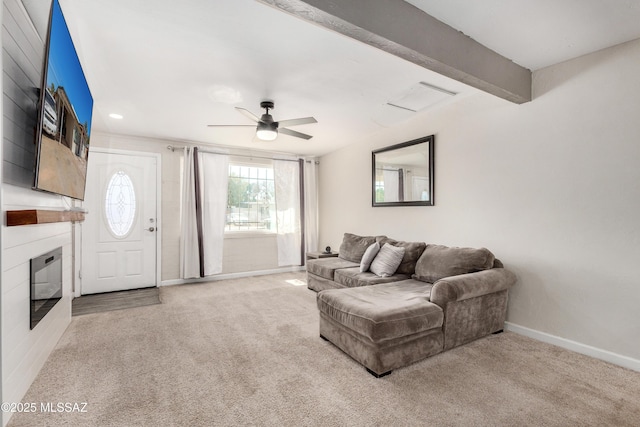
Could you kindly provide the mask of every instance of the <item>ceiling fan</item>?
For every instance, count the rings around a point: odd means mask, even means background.
[[[306,124],[317,123],[316,119],[312,117],[301,118],[277,121],[274,121],[269,111],[274,109],[274,101],[262,101],[259,106],[267,111],[259,118],[251,112],[243,108],[235,107],[238,111],[257,123],[256,132],[257,138],[264,141],[271,141],[276,139],[279,133],[308,140],[313,136],[289,129],[287,127]],[[210,127],[246,127],[254,125],[207,125]]]

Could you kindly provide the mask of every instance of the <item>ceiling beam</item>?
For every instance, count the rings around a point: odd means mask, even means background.
[[[531,71],[502,56],[403,0],[351,0],[347,1],[325,0],[257,0],[275,7],[302,19],[314,23],[370,45],[430,70],[515,103],[521,104],[531,100]]]

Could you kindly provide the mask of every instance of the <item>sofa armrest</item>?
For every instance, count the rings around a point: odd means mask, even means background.
[[[510,271],[503,268],[494,268],[488,270],[448,277],[439,280],[435,282],[431,291],[431,301],[443,308],[448,302],[459,301],[505,290],[510,288],[516,281],[516,275]]]

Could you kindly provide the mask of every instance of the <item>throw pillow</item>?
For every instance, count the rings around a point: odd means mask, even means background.
[[[340,247],[338,257],[347,261],[356,263],[360,263],[366,249],[377,240],[375,236],[360,236],[348,233],[344,233],[343,241]]]
[[[405,247],[396,247],[387,243],[380,249],[380,250],[371,264],[370,271],[377,275],[377,276],[384,277],[392,276],[396,271],[402,261],[405,251]]]
[[[380,245],[376,242],[367,248],[362,258],[360,265],[360,272],[364,272],[368,271],[372,262],[378,253],[380,249]]]
[[[443,278],[458,275],[480,271],[492,268],[494,264],[495,257],[488,249],[484,248],[477,249],[471,248],[448,247],[440,245],[435,245],[429,244],[417,262],[413,278],[422,281],[433,283]]]
[[[384,238],[379,241],[382,247],[386,242],[397,247],[405,247],[405,253],[402,261],[396,272],[400,274],[408,274],[410,275],[414,273],[417,261],[419,259],[426,247],[426,243],[420,242],[414,242],[398,241],[388,238]]]

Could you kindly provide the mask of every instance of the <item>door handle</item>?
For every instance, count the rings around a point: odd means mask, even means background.
[[[147,230],[151,232],[154,232],[156,229],[153,227],[149,227]]]

